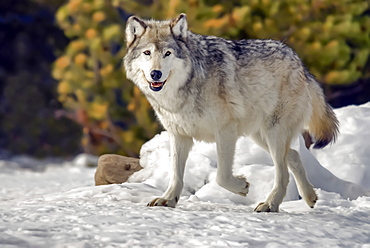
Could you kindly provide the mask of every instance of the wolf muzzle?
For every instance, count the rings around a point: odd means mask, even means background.
[[[167,80],[163,81],[164,82],[158,81],[162,76],[162,72],[158,70],[152,70],[150,74],[151,78],[155,81],[151,82],[148,81],[149,85],[149,88],[154,91],[160,91],[163,87]]]
[[[149,86],[149,88],[154,91],[160,91],[163,87],[167,80],[166,80],[162,82],[153,81],[155,82],[149,82],[148,80]]]

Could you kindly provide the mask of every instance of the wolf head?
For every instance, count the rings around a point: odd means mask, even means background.
[[[180,88],[182,81],[180,75],[187,74],[188,66],[184,54],[184,48],[188,33],[188,28],[185,14],[180,14],[176,19],[164,21],[146,20],[141,19],[135,16],[130,17],[127,22],[126,31],[126,39],[128,51],[124,59],[124,63],[127,77],[135,83],[145,93],[148,88],[155,92],[161,91],[165,86],[165,84],[172,84],[171,88],[176,85]]]

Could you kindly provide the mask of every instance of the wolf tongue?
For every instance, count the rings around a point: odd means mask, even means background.
[[[163,83],[161,82],[153,82],[151,83],[153,87],[158,87],[162,86]]]

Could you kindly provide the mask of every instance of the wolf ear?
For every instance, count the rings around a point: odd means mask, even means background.
[[[128,47],[133,43],[135,39],[141,36],[144,32],[147,26],[144,21],[139,18],[135,16],[131,16],[127,21],[126,26],[126,37],[127,47]]]
[[[181,40],[186,41],[187,37],[188,24],[187,23],[186,14],[182,13],[175,19],[171,22],[171,28],[173,35],[177,38]]]

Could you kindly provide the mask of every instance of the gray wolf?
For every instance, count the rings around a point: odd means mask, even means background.
[[[249,190],[249,183],[243,178],[233,176],[232,169],[236,140],[241,136],[248,135],[271,155],[276,170],[273,189],[264,202],[255,207],[256,212],[278,212],[284,197],[289,179],[289,169],[296,180],[300,195],[310,207],[314,207],[317,197],[312,185],[308,180],[298,152],[290,148],[291,141],[306,128],[314,139],[316,148],[321,148],[335,140],[338,132],[338,121],[330,106],[326,103],[322,90],[294,51],[282,42],[271,40],[246,40],[234,41],[212,36],[199,35],[189,31],[185,14],[180,14],[176,19],[162,21],[141,19],[135,16],[130,17],[127,22],[126,31],[127,53],[123,60],[127,78],[134,82],[147,97],[163,127],[169,132],[172,170],[172,175],[167,189],[162,196],[149,202],[147,206],[161,206],[176,207],[182,190],[185,164],[194,139],[209,142],[216,142],[218,160],[216,181],[219,185],[236,194],[246,196]]]

